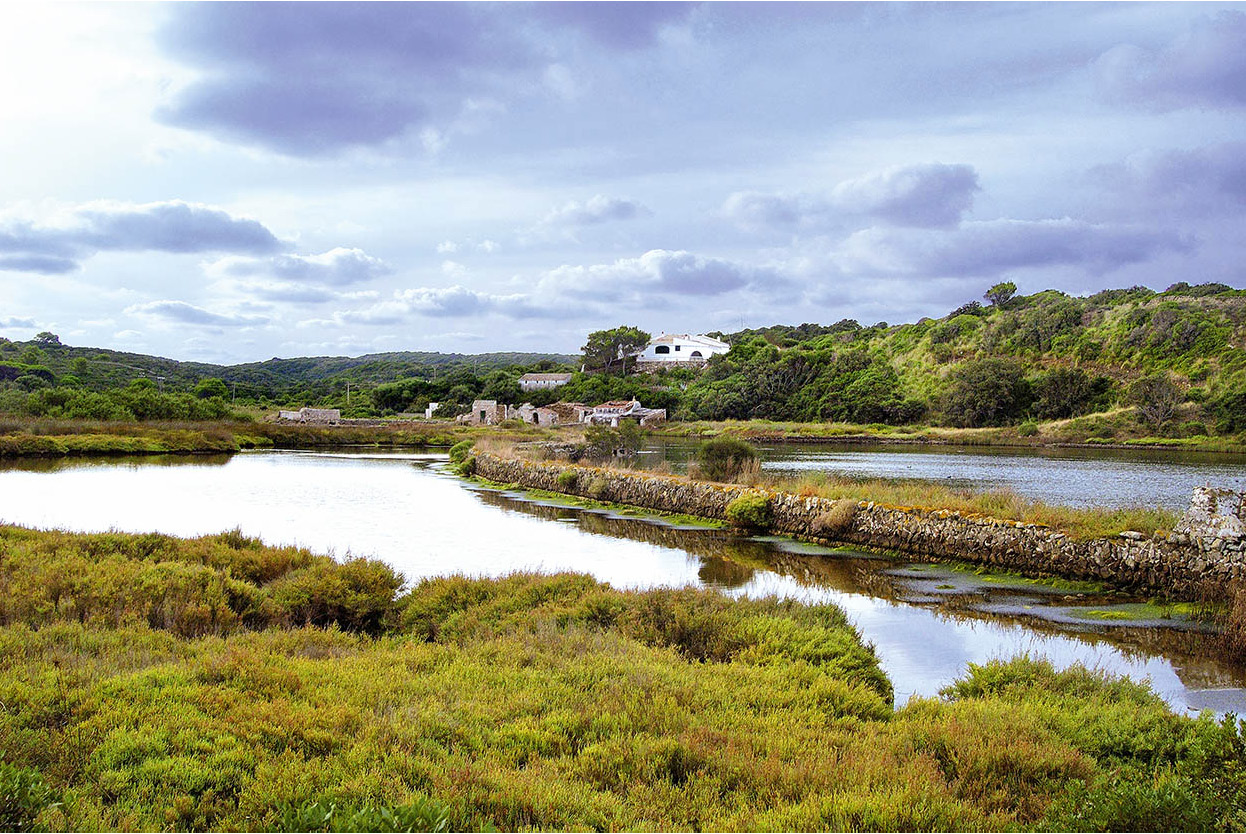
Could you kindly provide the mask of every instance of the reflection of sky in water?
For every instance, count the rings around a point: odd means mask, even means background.
[[[1210,463],[1183,463],[1166,459],[1144,460],[1103,457],[1088,459],[1026,455],[979,454],[970,452],[894,451],[790,451],[769,449],[764,469],[801,474],[816,471],[859,477],[904,478],[937,481],[955,488],[983,489],[1009,487],[1026,496],[1049,502],[1077,506],[1161,506],[1181,510],[1188,506],[1193,487],[1208,484],[1246,491],[1246,464],[1238,462]]]
[[[188,537],[237,527],[272,544],[296,543],[321,552],[375,556],[390,563],[410,580],[453,573],[496,577],[519,570],[586,572],[619,588],[699,585],[702,560],[681,549],[586,532],[576,523],[555,523],[520,512],[486,505],[473,491],[428,468],[437,455],[393,454],[352,455],[292,452],[239,454],[223,465],[91,465],[38,473],[11,468],[0,473],[0,520],[25,526],[82,530],[158,531]],[[1141,679],[1145,677],[1175,706],[1246,710],[1246,692],[1222,693],[1229,703],[1215,703],[1215,694],[1188,690],[1166,659],[1132,660],[1110,645],[1039,633],[1005,622],[952,618],[927,609],[834,589],[812,588],[777,573],[760,571],[730,594],[754,596],[773,595],[841,605],[867,641],[874,644],[901,704],[912,694],[931,695],[963,673],[966,664],[1027,653],[1044,656],[1061,666],[1076,662]]]

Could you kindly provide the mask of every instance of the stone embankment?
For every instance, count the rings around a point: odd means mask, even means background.
[[[1227,595],[1232,584],[1246,579],[1246,503],[1239,492],[1196,488],[1194,502],[1177,529],[1169,533],[1126,532],[1115,538],[1078,541],[1045,526],[997,519],[949,510],[889,506],[873,502],[851,502],[659,475],[554,462],[539,462],[478,453],[475,473],[489,480],[663,511],[725,520],[729,503],[744,495],[762,495],[770,501],[773,531],[808,539],[897,551],[913,557],[962,560],[1024,573],[1106,581],[1117,586],[1176,594]]]

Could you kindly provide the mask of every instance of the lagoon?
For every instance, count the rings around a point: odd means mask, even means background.
[[[416,452],[377,453],[258,451],[233,456],[18,462],[0,466],[0,521],[24,526],[85,531],[118,530],[192,536],[238,528],[271,544],[293,543],[338,556],[369,555],[390,563],[411,582],[448,573],[495,577],[516,571],[588,573],[621,589],[690,585],[715,588],[732,595],[772,595],[839,604],[878,653],[901,704],[913,695],[930,696],[964,672],[966,665],[1025,653],[1049,658],[1060,667],[1076,662],[1146,680],[1177,709],[1246,713],[1246,669],[1221,660],[1215,638],[1178,619],[1128,624],[1098,618],[1140,600],[1086,589],[1042,586],[944,565],[913,564],[779,539],[742,537],[720,529],[676,528],[645,517],[588,510],[466,482],[448,473],[443,454]]]

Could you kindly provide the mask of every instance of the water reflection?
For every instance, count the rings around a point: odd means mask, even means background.
[[[0,458],[0,472],[12,471],[48,473],[95,468],[105,469],[150,467],[155,466],[173,467],[178,466],[225,466],[234,455],[227,453],[222,454],[212,453],[208,454],[166,454],[114,456],[110,455],[77,457],[65,456],[7,459]]]
[[[0,470],[0,521],[30,526],[85,530],[157,531],[189,537],[237,527],[272,544],[299,544],[323,553],[373,555],[390,563],[411,581],[453,573],[495,577],[519,570],[584,572],[620,588],[695,585],[751,597],[771,595],[840,605],[876,650],[901,702],[912,694],[932,695],[963,673],[965,665],[1026,652],[1047,657],[1060,666],[1076,662],[1146,679],[1175,707],[1246,711],[1246,672],[1219,660],[1210,636],[1167,628],[1139,629],[1057,619],[1070,606],[1103,602],[1095,597],[1075,598],[1026,587],[980,586],[963,576],[939,575],[937,565],[907,571],[901,562],[778,539],[745,539],[721,530],[673,527],[630,516],[602,514],[472,487],[442,471],[443,455],[386,453],[344,454],[258,451],[225,459],[182,458],[158,460],[26,462]]]

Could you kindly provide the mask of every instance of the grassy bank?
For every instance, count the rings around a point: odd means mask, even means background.
[[[294,449],[352,447],[396,448],[421,446],[448,447],[465,439],[478,437],[487,431],[506,441],[547,439],[551,430],[518,424],[490,430],[450,423],[400,423],[358,426],[320,426],[273,422],[195,422],[185,423],[26,419],[0,419],[0,457],[142,454],[228,453],[244,449],[272,447]]]
[[[710,592],[665,590],[627,594],[575,575],[428,580],[405,592],[389,568],[362,559],[340,564],[295,548],[268,548],[233,532],[189,541],[151,535],[43,533],[8,527],[0,532],[0,827],[15,829],[450,830],[543,828],[776,830],[1233,829],[1246,825],[1243,728],[1232,723],[1175,716],[1143,686],[1023,659],[973,668],[939,699],[920,699],[893,711],[890,686],[837,607],[729,600]]]

